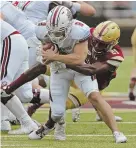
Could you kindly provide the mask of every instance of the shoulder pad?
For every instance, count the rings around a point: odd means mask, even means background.
[[[77,40],[77,42],[82,42],[86,40],[90,37],[90,30],[89,26],[88,26],[84,23],[80,21],[76,20],[74,20],[72,25],[72,29],[71,34],[72,39]]]
[[[124,61],[124,57],[122,51],[122,50],[119,45],[117,45],[113,47],[108,53],[108,58],[107,63],[108,63],[116,67],[120,67],[118,66]]]

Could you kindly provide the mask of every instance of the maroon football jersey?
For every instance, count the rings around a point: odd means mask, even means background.
[[[108,86],[111,80],[116,77],[116,70],[119,66],[120,64],[124,59],[124,58],[121,47],[118,45],[116,45],[111,49],[106,52],[102,55],[98,55],[96,54],[92,51],[93,47],[91,44],[91,38],[92,32],[93,32],[95,28],[91,28],[90,31],[90,39],[88,45],[89,49],[87,58],[86,59],[86,63],[88,64],[92,64],[96,62],[100,62],[109,64],[110,65],[115,67],[115,70],[111,72],[111,71],[106,72],[101,74],[97,74],[96,76],[98,83],[100,91],[101,90]]]

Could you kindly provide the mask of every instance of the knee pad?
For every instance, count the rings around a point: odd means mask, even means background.
[[[65,109],[61,108],[63,107],[59,107],[55,110],[52,110],[52,112],[51,117],[54,122],[59,122],[63,117],[65,113]]]
[[[51,115],[52,120],[55,122],[59,122],[61,120],[62,116],[57,116]]]
[[[19,98],[22,103],[30,103],[33,97],[33,95],[32,90],[29,90],[25,91],[21,91],[15,92],[16,96]]]

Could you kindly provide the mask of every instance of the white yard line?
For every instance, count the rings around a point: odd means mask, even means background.
[[[117,113],[130,112],[136,112],[136,109],[113,109],[114,112]],[[92,108],[81,108],[80,111],[80,113],[95,113],[96,111]],[[38,109],[39,110],[35,113],[38,114],[48,114],[49,113],[49,109],[47,108],[42,108]],[[71,113],[71,109],[70,109],[65,112],[70,113]]]
[[[77,123],[73,122],[65,122],[68,124],[76,124],[74,125],[81,124],[106,124],[103,122],[95,122],[89,121],[91,122],[87,121],[89,122],[75,122]],[[119,124],[136,124],[136,122],[116,122]]]
[[[114,135],[100,135],[90,134],[84,135],[86,134],[79,135],[81,134],[77,135],[65,135],[68,137],[111,137]],[[26,138],[28,136],[26,135],[9,135],[7,136],[5,135],[0,138]],[[127,137],[136,137],[136,135],[124,135]],[[46,137],[54,137],[54,135],[46,135]],[[3,142],[6,141],[8,142],[8,140],[6,139],[7,140],[3,140]],[[25,144],[24,145],[25,147]],[[26,145],[27,145],[27,144],[26,143]]]
[[[69,134],[65,136],[70,137],[85,137],[83,136],[88,137],[110,137],[114,135],[103,135],[97,134],[99,135],[93,134],[86,134],[72,135]],[[3,135],[0,137],[5,138],[25,138],[28,136],[26,135]],[[131,137],[136,137],[136,135],[126,135],[124,136]],[[46,137],[54,137],[54,135],[46,135]],[[6,141],[8,141],[7,139]],[[5,140],[4,139],[4,141],[5,141]]]

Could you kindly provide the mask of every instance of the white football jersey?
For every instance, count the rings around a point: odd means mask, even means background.
[[[0,10],[4,17],[4,21],[6,21],[8,23],[21,33],[25,38],[26,39],[30,38],[31,37],[35,36],[35,26],[32,22],[28,20],[25,14],[20,10],[15,7],[9,2],[3,2],[5,1],[1,2]]]
[[[88,39],[90,35],[90,27],[88,26],[84,23],[75,19],[74,18],[72,25],[72,29],[70,33],[66,39],[60,44],[58,44],[59,49],[60,53],[64,54],[68,54],[73,52],[73,49],[76,44],[80,42],[84,41]],[[44,23],[40,23],[39,26],[36,27],[36,33],[37,39],[38,37],[41,41],[45,42],[43,41],[49,40],[48,33],[46,26],[46,22],[42,22]]]
[[[15,31],[16,31],[16,29],[6,22],[2,20],[0,20],[1,28],[0,30],[1,40],[3,40],[8,36]]]
[[[30,20],[34,23],[36,24],[41,21],[46,20],[48,13],[49,5],[51,1],[16,1],[12,2],[13,5],[20,8],[26,15],[28,18]]]

